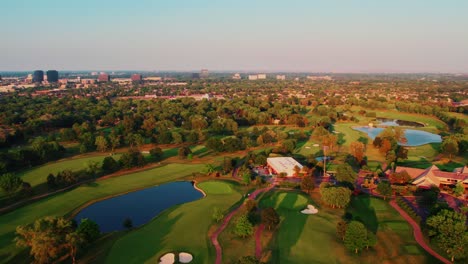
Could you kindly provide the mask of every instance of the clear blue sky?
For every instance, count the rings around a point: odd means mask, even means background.
[[[26,0],[0,0],[0,70],[31,70],[35,69],[86,70],[196,70],[203,68],[215,70],[299,71],[320,72],[468,72],[468,0],[290,0],[286,1],[262,0],[198,0]]]

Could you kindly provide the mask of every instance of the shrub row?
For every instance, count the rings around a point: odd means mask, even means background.
[[[398,197],[396,200],[397,204],[414,220],[420,225],[422,224],[422,219],[415,211],[412,206],[409,205],[407,201],[403,198],[402,197]]]

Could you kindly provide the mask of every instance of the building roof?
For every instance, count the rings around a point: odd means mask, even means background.
[[[303,166],[293,158],[289,157],[273,157],[271,158],[267,158],[267,164],[274,170],[275,170],[278,174],[284,172],[289,176],[294,176],[295,172],[294,169],[297,165],[301,170]]]
[[[430,187],[434,185],[438,187],[441,183],[446,184],[454,184],[457,182],[462,182],[468,184],[468,167],[466,166],[460,168],[456,168],[453,172],[448,172],[442,171],[434,165],[433,165],[428,168],[424,170],[415,168],[403,167],[396,167],[395,172],[399,172],[406,171],[410,176],[413,180],[412,183],[420,187]]]
[[[406,171],[411,178],[411,179],[415,179],[416,178],[420,175],[425,171],[424,169],[414,168],[398,166],[395,168],[395,172],[398,173],[400,173],[404,171]]]
[[[413,184],[414,184],[421,187],[429,187],[434,186],[432,185],[439,186],[440,185],[440,181],[436,175],[434,173],[435,170],[440,170],[434,165],[432,165],[432,166],[425,170],[423,173],[413,180]]]

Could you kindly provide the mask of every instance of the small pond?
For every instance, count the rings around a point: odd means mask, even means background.
[[[376,121],[380,122],[376,125],[389,126],[404,126],[419,127],[423,127],[425,126],[421,123],[410,121],[394,119],[381,118],[377,118]]]
[[[431,133],[424,131],[415,130],[409,129],[405,129],[405,135],[407,140],[407,144],[400,144],[406,146],[418,146],[430,143],[438,143],[442,142],[441,136]],[[366,133],[373,141],[377,135],[382,132],[384,128],[374,127],[375,128],[369,127],[355,127],[352,129]]]
[[[88,206],[83,209],[76,215],[75,219],[78,223],[84,218],[88,218],[94,221],[100,226],[101,232],[110,232],[124,229],[123,223],[126,218],[131,218],[134,228],[148,222],[164,210],[176,205],[200,199],[204,195],[193,187],[192,182],[183,181],[169,183],[141,190],[118,196],[97,202]]]

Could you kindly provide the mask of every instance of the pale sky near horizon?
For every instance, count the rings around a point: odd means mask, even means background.
[[[73,1],[57,0],[0,0],[0,71],[32,70],[36,69],[79,70],[168,70],[190,71],[203,68],[220,71],[242,70],[247,71],[360,72],[441,72],[468,73],[468,0],[290,0],[286,1],[264,0],[211,1],[207,0],[77,0]]]

